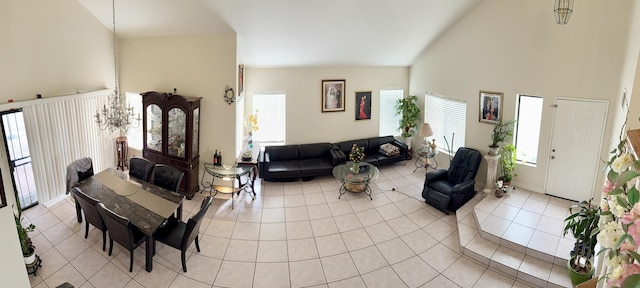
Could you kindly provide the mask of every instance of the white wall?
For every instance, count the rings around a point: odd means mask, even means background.
[[[2,287],[21,287],[23,288],[30,287],[30,284],[23,258],[16,228],[13,216],[13,210],[8,206],[0,209],[0,231],[2,231],[0,238],[0,260],[0,279],[2,279]]]
[[[0,57],[0,103],[6,103],[10,98],[16,102],[12,107],[21,107],[19,101],[35,99],[37,94],[42,94],[44,98],[65,94],[100,89],[113,86],[114,71],[112,33],[98,21],[76,0],[41,1],[35,0],[2,0],[0,4],[0,39],[1,43]],[[9,207],[15,202],[5,149],[1,148],[0,153],[0,168]],[[0,147],[4,147],[3,140],[0,138]]]
[[[286,130],[287,144],[313,143],[320,142],[332,142],[369,137],[378,136],[379,120],[379,93],[382,88],[397,88],[404,89],[406,97],[408,90],[408,67],[301,67],[267,68],[245,67],[246,71],[245,79],[247,102],[250,107],[252,93],[261,92],[286,92],[286,112],[287,122]],[[322,80],[332,80],[336,79],[345,79],[345,112],[328,112],[322,113],[322,97],[321,86]],[[355,120],[355,91],[372,91],[371,120]]]
[[[557,97],[563,97],[611,100],[610,107],[619,106],[620,80],[625,52],[630,8],[633,1],[609,1],[599,0],[577,1],[569,23],[565,25],[556,25],[551,2],[535,0],[510,1],[506,0],[485,1],[419,56],[411,68],[410,92],[421,96],[420,101],[424,102],[424,92],[428,91],[458,99],[466,100],[468,112],[466,131],[467,146],[487,153],[493,126],[478,121],[479,102],[478,97],[479,90],[499,91],[504,93],[503,119],[514,119],[517,93],[544,97],[542,128],[537,167],[519,165],[516,170],[520,176],[514,179],[515,185],[542,192],[545,180],[553,112],[551,106]],[[486,181],[486,163],[482,163],[477,179],[480,183]],[[603,142],[601,158],[608,158],[607,140]],[[612,125],[609,117],[605,139],[611,138]]]
[[[235,102],[229,106],[223,98],[226,85],[236,90],[236,33],[205,36],[169,37],[126,39],[119,42],[119,60],[122,91],[142,93],[148,91],[171,92],[177,87],[178,94],[186,96],[202,97],[200,117],[200,162],[211,159],[215,149],[223,152],[223,161],[232,161],[235,157]]]

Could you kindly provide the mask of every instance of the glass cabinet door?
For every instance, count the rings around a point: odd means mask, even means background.
[[[147,134],[146,138],[147,142],[146,145],[148,149],[150,149],[161,152],[162,150],[162,110],[157,104],[151,104],[146,107],[147,123]]]
[[[185,150],[186,128],[186,112],[179,108],[171,108],[168,113],[168,136],[167,151],[169,155],[178,157],[183,158],[185,157]]]
[[[192,155],[199,155],[199,150],[198,152],[199,144],[199,107],[195,109],[194,108],[193,117],[193,123],[194,123],[193,127],[193,131],[192,152],[193,150]]]

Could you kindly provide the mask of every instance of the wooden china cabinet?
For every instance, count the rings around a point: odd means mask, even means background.
[[[176,94],[174,88],[174,93],[164,93],[152,91],[142,93],[143,103],[143,157],[158,164],[165,164],[173,166],[184,172],[184,176],[179,191],[191,199],[199,189],[198,179],[199,163],[199,123],[201,97],[189,97]]]

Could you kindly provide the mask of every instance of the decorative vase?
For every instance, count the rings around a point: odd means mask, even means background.
[[[358,162],[354,162],[351,168],[351,171],[354,173],[359,173],[360,163]]]
[[[492,156],[496,156],[499,155],[498,150],[499,150],[499,146],[493,146],[489,145],[489,149],[488,154]]]

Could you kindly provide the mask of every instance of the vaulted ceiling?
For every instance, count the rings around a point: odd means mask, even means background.
[[[289,66],[409,66],[423,49],[463,18],[483,0],[179,0],[115,0],[116,32],[118,38],[132,38],[201,35],[221,33],[237,33],[239,55],[245,65],[274,67]],[[112,2],[103,0],[77,0],[108,29],[112,30]]]

